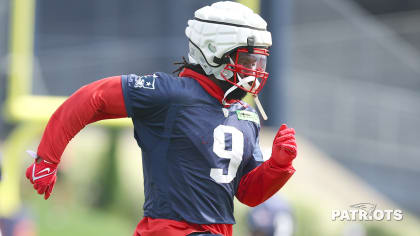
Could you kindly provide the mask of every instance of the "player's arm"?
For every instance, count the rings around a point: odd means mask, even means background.
[[[48,199],[55,181],[56,169],[65,148],[71,139],[82,129],[88,124],[95,122],[100,120],[127,117],[124,101],[121,83],[121,76],[115,76],[96,81],[81,88],[69,97],[54,113],[51,117],[45,129],[37,151],[37,160],[27,170],[26,175],[40,195],[45,193],[45,198]]]
[[[242,177],[236,195],[239,201],[249,206],[255,206],[263,202],[269,198],[280,189],[285,184],[295,171],[292,165],[292,162],[297,154],[297,147],[295,137],[294,138],[295,132],[293,128],[289,128],[285,125],[282,125],[276,135],[273,142],[272,153],[271,158]]]

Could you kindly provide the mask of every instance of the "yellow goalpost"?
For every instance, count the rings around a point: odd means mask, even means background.
[[[4,145],[3,168],[3,179],[0,183],[0,217],[6,217],[12,215],[19,210],[21,203],[19,184],[20,180],[23,175],[21,172],[22,156],[28,143],[40,135],[45,124],[54,111],[65,101],[66,97],[50,96],[37,96],[31,95],[32,85],[33,60],[35,13],[35,8],[36,0],[11,0],[11,5],[9,49],[9,54],[11,58],[8,77],[8,83],[7,96],[3,113],[8,121],[17,124],[6,140]],[[132,123],[126,118],[97,122],[97,124],[108,126],[128,126]]]

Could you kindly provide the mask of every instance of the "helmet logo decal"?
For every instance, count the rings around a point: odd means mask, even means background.
[[[215,53],[217,50],[215,46],[216,45],[214,45],[211,43],[209,43],[208,48],[211,52]]]

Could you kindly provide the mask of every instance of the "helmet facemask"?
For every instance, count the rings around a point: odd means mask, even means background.
[[[220,74],[223,79],[227,82],[241,89],[246,92],[256,95],[259,93],[265,84],[269,74],[265,71],[266,67],[267,57],[269,54],[267,49],[261,48],[244,47],[242,48],[237,48],[234,52],[229,54],[228,58],[230,63],[227,63],[224,68]]]
[[[225,81],[233,85],[233,86],[226,91],[222,102],[227,105],[226,99],[233,91],[239,88],[245,92],[252,94],[255,102],[264,120],[267,120],[268,118],[259,100],[257,95],[261,90],[265,84],[268,77],[269,73],[265,71],[266,67],[267,57],[269,54],[267,49],[263,48],[244,47],[236,49],[232,54],[228,56],[229,63],[226,64],[220,75]]]

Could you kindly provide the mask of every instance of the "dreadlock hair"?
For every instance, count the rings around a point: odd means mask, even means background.
[[[196,72],[201,74],[206,75],[206,74],[202,68],[199,64],[193,64],[188,62],[185,58],[186,57],[182,57],[183,62],[175,62],[172,64],[176,65],[180,65],[176,70],[171,73],[173,73],[178,75],[179,77],[180,72],[185,68],[190,69]]]

